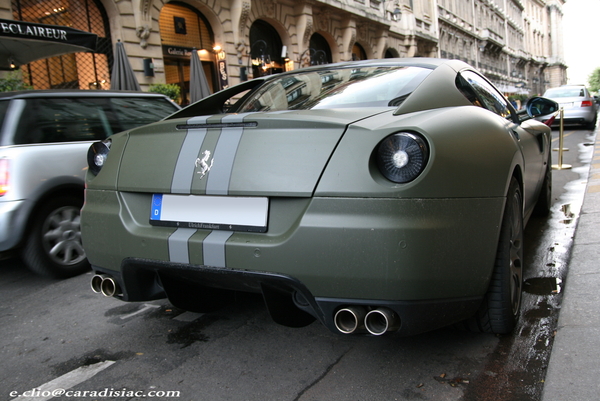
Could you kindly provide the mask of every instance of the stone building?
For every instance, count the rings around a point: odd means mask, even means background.
[[[402,57],[437,57],[461,59],[480,69],[507,94],[520,93],[529,95],[543,92],[545,88],[566,83],[566,66],[563,61],[561,24],[563,0],[177,0],[0,0],[0,18],[68,26],[97,34],[99,38],[97,53],[78,53],[37,61],[21,67],[23,79],[38,89],[73,87],[85,89],[106,89],[110,87],[110,73],[115,42],[123,41],[130,62],[143,89],[154,83],[175,83],[183,88],[183,104],[188,98],[190,54],[196,48],[213,92],[256,76],[281,72],[312,64],[320,64],[356,59]]]

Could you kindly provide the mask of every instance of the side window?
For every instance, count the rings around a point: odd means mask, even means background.
[[[110,98],[111,105],[120,123],[120,130],[125,130],[130,129],[158,121],[177,111],[177,107],[165,99],[159,98]]]
[[[10,100],[1,100],[0,103],[0,143],[2,142],[1,137],[2,133],[1,130],[4,123],[5,118],[9,104],[10,104]]]
[[[38,99],[29,99],[25,108],[14,139],[15,144],[51,143],[56,142],[91,141],[104,139],[113,133],[107,111],[108,105],[106,99],[78,98],[42,98]]]
[[[459,74],[459,78],[456,83],[459,89],[473,104],[487,109],[505,118],[513,118],[507,99],[492,86],[489,82],[479,75],[472,71],[464,71]]]

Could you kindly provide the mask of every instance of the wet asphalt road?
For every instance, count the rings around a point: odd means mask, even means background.
[[[566,129],[563,161],[574,168],[554,171],[553,213],[549,218],[530,220],[525,233],[526,248],[525,291],[521,323],[512,336],[499,336],[471,333],[452,327],[408,338],[386,337],[349,337],[332,334],[317,322],[300,330],[278,326],[270,320],[260,298],[254,295],[240,296],[236,303],[216,313],[194,314],[174,308],[165,300],[142,303],[125,303],[93,294],[89,288],[91,273],[61,281],[38,277],[28,272],[15,257],[0,262],[0,400],[12,400],[16,395],[39,388],[36,400],[51,399],[49,387],[39,387],[51,382],[68,392],[54,399],[134,400],[149,399],[213,400],[462,400],[466,401],[539,400],[561,300],[561,290],[567,278],[567,264],[587,177],[594,137],[590,131]]]

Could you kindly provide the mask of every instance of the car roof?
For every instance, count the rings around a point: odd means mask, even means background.
[[[61,97],[139,97],[143,97],[166,98],[166,96],[161,94],[144,92],[130,91],[83,90],[55,89],[57,90],[26,90],[0,93],[0,99],[34,98],[48,98],[60,96]]]

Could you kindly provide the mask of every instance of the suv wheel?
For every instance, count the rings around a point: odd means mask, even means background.
[[[65,278],[74,276],[89,270],[89,266],[81,240],[80,217],[80,210],[82,206],[82,200],[75,197],[64,197],[49,200],[35,214],[31,229],[22,250],[22,257],[27,266],[36,273],[56,278]]]

